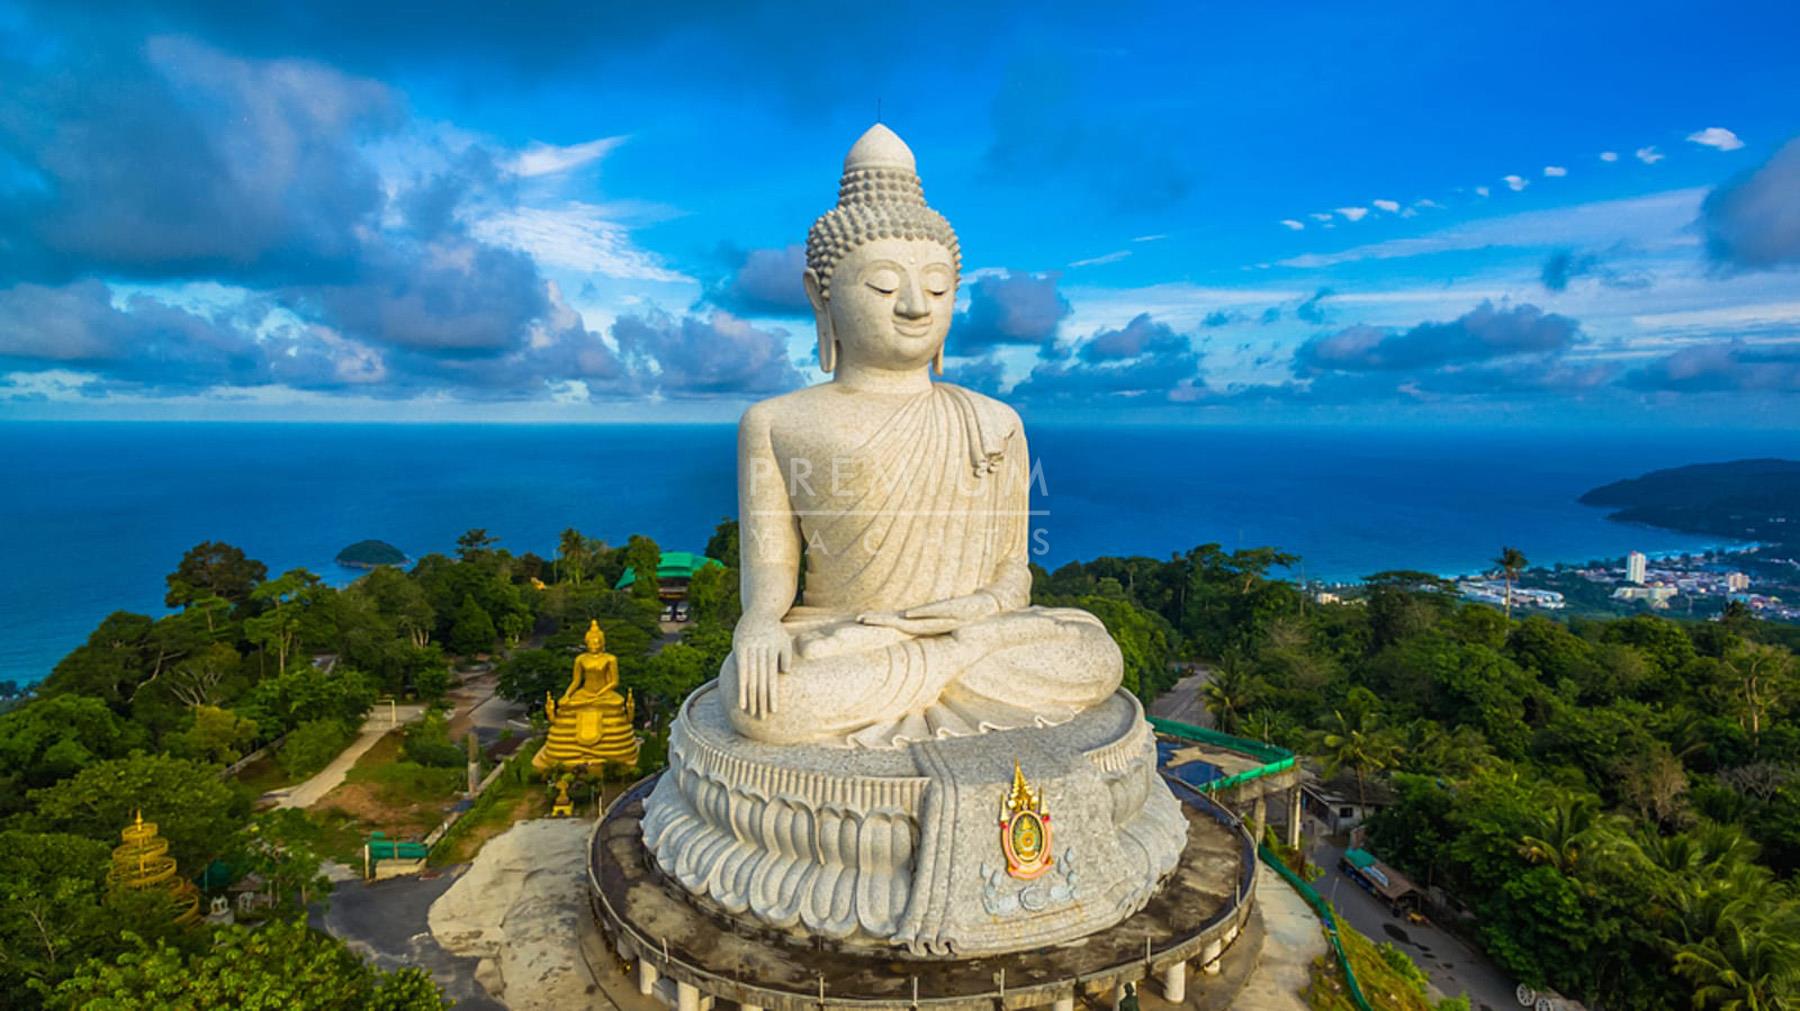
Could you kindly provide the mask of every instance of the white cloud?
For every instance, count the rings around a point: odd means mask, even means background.
[[[1478,186],[1474,188],[1474,192],[1480,197],[1484,198],[1490,196],[1490,188],[1486,186]]]
[[[1502,179],[1512,191],[1517,192],[1521,191],[1529,185],[1529,180],[1515,174],[1502,177]]]
[[[1295,231],[1303,230],[1305,226],[1303,222],[1293,219],[1283,219],[1280,224],[1289,229]]]
[[[1639,148],[1634,153],[1636,158],[1641,162],[1647,165],[1651,165],[1665,158],[1665,155],[1657,151],[1656,147],[1652,145]]]
[[[1165,232],[1134,237],[1131,241],[1138,243],[1142,243],[1158,241],[1169,238]]]
[[[1359,221],[1369,213],[1366,207],[1354,206],[1356,207],[1345,207],[1337,209],[1337,213],[1341,215],[1350,221],[1354,222]]]
[[[1385,212],[1392,213],[1398,212],[1400,208],[1399,202],[1385,199],[1377,199],[1372,201],[1373,206]]]
[[[1387,240],[1329,254],[1307,254],[1279,261],[1281,267],[1317,268],[1370,259],[1390,259],[1489,247],[1531,248],[1565,246],[1607,246],[1624,241],[1648,250],[1698,243],[1698,239],[1687,231],[1708,190],[1694,187],[1623,200],[1597,202],[1550,210],[1534,211],[1488,218],[1446,228],[1423,236]]]
[[[1543,175],[1546,177],[1566,177],[1568,173],[1568,169],[1563,166],[1550,165],[1543,168]]]
[[[1609,150],[1601,152],[1598,156],[1602,161],[1609,163],[1618,161],[1619,157],[1618,152]]]
[[[1429,198],[1423,198],[1413,202],[1412,207],[1418,209],[1441,209],[1443,205]]]
[[[1687,136],[1688,141],[1722,151],[1736,150],[1745,146],[1740,138],[1731,130],[1714,126],[1698,131]]]
[[[1330,222],[1334,216],[1330,213],[1314,212],[1309,215],[1313,220],[1321,222]]]
[[[1072,268],[1107,264],[1120,261],[1132,255],[1129,250],[1120,250],[1098,256],[1074,261],[1068,265]]]
[[[626,140],[626,136],[613,136],[567,146],[559,146],[535,143],[518,153],[505,167],[512,173],[524,177],[535,177],[565,172],[603,157]]]
[[[627,228],[607,218],[605,207],[573,201],[556,208],[513,208],[473,222],[471,228],[478,239],[522,250],[542,265],[591,272],[619,279],[684,283],[693,279],[664,267],[653,255],[632,244]]]

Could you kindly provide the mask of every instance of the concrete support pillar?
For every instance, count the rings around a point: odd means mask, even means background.
[[[1125,996],[1125,983],[1118,983],[1111,989],[1110,1000],[1111,1011],[1118,1011]]]
[[[740,1003],[739,1006],[740,1011],[764,1011],[763,1007],[758,1005],[746,1004]]]
[[[1287,836],[1286,844],[1291,848],[1298,848],[1301,843],[1301,791],[1298,785],[1289,790],[1288,803]]]
[[[1053,1005],[1053,1011],[1074,1011],[1074,1000],[1073,996],[1068,996],[1056,1000]]]
[[[700,1011],[701,1001],[700,993],[697,987],[688,983],[677,981],[677,1011]]]
[[[640,957],[638,961],[638,987],[641,994],[647,996],[652,994],[659,977],[658,969],[646,959]]]
[[[1185,961],[1175,963],[1164,969],[1161,975],[1161,982],[1164,999],[1171,1003],[1180,1004],[1185,1000],[1186,976],[1187,965]]]
[[[1267,798],[1265,793],[1259,793],[1252,806],[1253,822],[1251,826],[1252,837],[1259,846],[1262,842],[1268,823]]]
[[[1207,975],[1216,975],[1222,970],[1221,957],[1224,946],[1223,941],[1215,940],[1206,945],[1203,949],[1200,958],[1202,972]]]

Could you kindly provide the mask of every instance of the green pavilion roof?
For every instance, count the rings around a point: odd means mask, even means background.
[[[704,567],[723,566],[722,562],[698,553],[683,551],[667,551],[662,553],[657,569],[657,580],[690,579],[695,572]],[[627,566],[616,585],[616,589],[625,589],[635,582],[636,575],[633,568]]]

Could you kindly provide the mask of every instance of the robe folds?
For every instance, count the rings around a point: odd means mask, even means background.
[[[1079,609],[1029,606],[1030,464],[1016,416],[996,402],[951,384],[936,383],[904,403],[865,442],[808,464],[807,479],[790,481],[790,501],[807,551],[803,600],[782,621],[796,644],[793,668],[779,676],[776,712],[755,717],[734,709],[733,721],[746,736],[769,741],[806,740],[866,747],[896,747],[912,741],[1063,722],[1114,692],[1123,672],[1119,651],[1097,618]],[[998,612],[937,635],[918,635],[857,621],[866,612],[891,612],[977,593],[992,596]],[[720,675],[735,698],[735,664],[729,660]]]

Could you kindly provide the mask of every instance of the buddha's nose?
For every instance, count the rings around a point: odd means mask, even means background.
[[[895,315],[908,319],[920,319],[930,315],[930,307],[917,284],[910,281],[903,284],[895,305]]]

